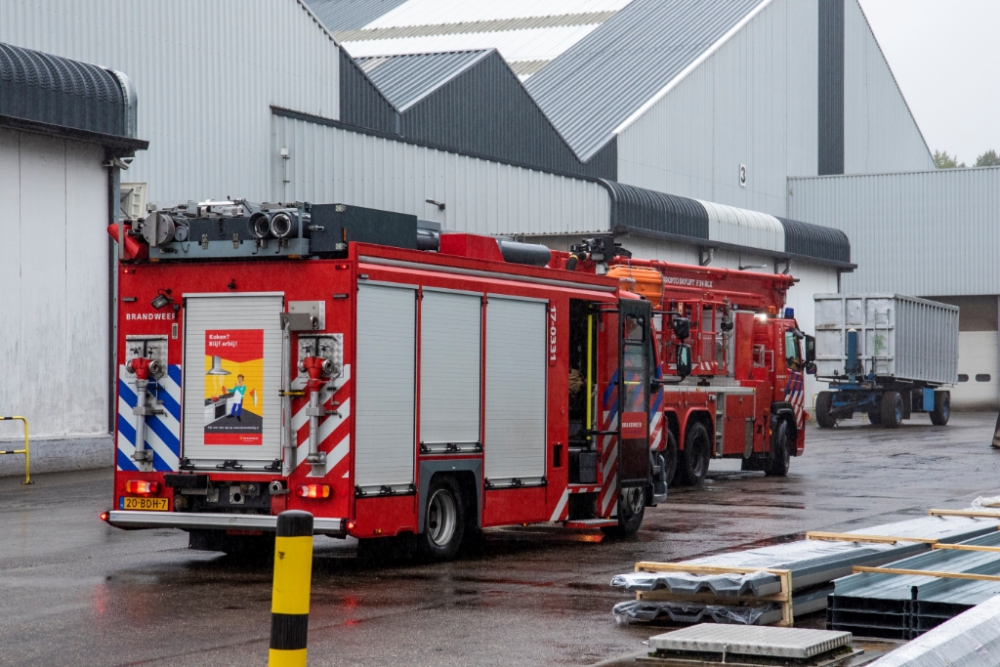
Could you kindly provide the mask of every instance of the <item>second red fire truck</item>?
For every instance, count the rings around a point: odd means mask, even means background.
[[[228,550],[258,544],[285,508],[312,512],[317,534],[373,540],[403,536],[429,559],[453,558],[465,537],[489,526],[552,522],[628,535],[638,530],[646,507],[663,501],[676,461],[691,482],[703,478],[709,456],[741,456],[747,466],[784,474],[788,455],[802,453],[802,415],[790,366],[800,359],[794,320],[768,317],[791,280],[781,276],[771,296],[757,297],[734,276],[713,273],[681,296],[670,266],[615,258],[610,243],[598,238],[569,253],[468,234],[442,234],[419,227],[416,217],[343,205],[260,205],[236,201],[195,204],[155,212],[140,223],[109,228],[118,243],[118,402],[114,504],[107,521],[123,528],[174,527],[189,531],[193,548]],[[727,284],[723,289],[705,289],[705,280]],[[596,266],[609,263],[609,275],[597,275]]]

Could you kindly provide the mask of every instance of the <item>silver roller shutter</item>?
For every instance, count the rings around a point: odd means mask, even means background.
[[[414,480],[415,362],[415,289],[411,287],[361,284],[358,291],[355,438],[355,484],[362,487],[400,486],[412,484]]]
[[[472,450],[480,440],[480,399],[482,298],[478,295],[425,290],[421,302],[420,443],[431,451],[444,451],[448,445],[457,445],[463,450]]]
[[[511,299],[490,295],[487,302],[486,325],[486,364],[485,475],[493,484],[516,478],[526,483],[542,478],[545,473],[546,415],[546,378],[547,364],[546,345],[547,307],[545,303]]]
[[[250,295],[234,295],[209,296],[185,295],[183,409],[183,455],[199,465],[211,466],[226,460],[236,460],[242,463],[260,461],[269,463],[280,457],[281,406],[279,398],[282,348],[281,343],[280,314],[284,308],[282,294]],[[263,343],[250,343],[264,356],[261,387],[252,378],[256,371],[247,371],[246,392],[242,401],[243,409],[240,421],[224,416],[232,411],[232,389],[241,370],[240,362],[227,361],[226,352],[221,347],[219,356],[206,349],[206,332],[230,332],[234,339],[245,336],[247,332],[262,331]],[[248,440],[259,440],[260,444],[231,444],[237,434]],[[213,436],[228,442],[219,444],[205,443]],[[213,355],[221,357],[217,363],[212,360]]]

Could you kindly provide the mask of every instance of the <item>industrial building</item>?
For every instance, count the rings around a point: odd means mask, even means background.
[[[110,465],[108,436],[113,387],[108,380],[112,367],[110,337],[113,252],[105,227],[117,217],[119,168],[147,143],[136,138],[136,97],[129,78],[123,73],[0,43],[0,204],[4,211],[0,227],[0,414],[27,416],[32,434],[36,471]],[[0,474],[24,472],[21,457],[0,457]],[[22,437],[20,422],[0,423],[0,439]]]
[[[563,248],[587,234],[613,232],[637,256],[747,270],[790,272],[801,280],[790,292],[790,304],[807,332],[812,328],[812,294],[837,291],[858,264],[851,230],[790,200],[789,179],[932,169],[931,155],[856,0],[545,0],[488,4],[435,0],[251,0],[120,3],[109,0],[14,0],[0,5],[0,41],[128,72],[140,96],[136,126],[151,145],[133,163],[125,179],[145,184],[148,202],[230,197],[348,203],[409,213],[451,229],[530,239]]]

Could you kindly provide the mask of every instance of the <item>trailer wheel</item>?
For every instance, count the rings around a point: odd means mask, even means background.
[[[934,408],[930,415],[932,424],[938,426],[943,426],[947,424],[950,416],[950,392],[946,391],[943,391],[934,393]]]
[[[679,458],[679,470],[684,482],[693,485],[700,485],[704,480],[709,469],[710,441],[708,431],[702,422],[695,422],[689,426],[685,439],[685,447]]]
[[[833,392],[825,391],[819,393],[816,400],[815,409],[815,415],[818,426],[822,428],[833,428],[836,424],[836,419],[831,415],[832,406]]]
[[[620,491],[618,501],[618,525],[602,528],[603,533],[611,537],[621,538],[633,536],[638,530],[644,518],[645,502],[645,490],[641,487],[628,487]]]
[[[418,551],[424,559],[434,561],[444,561],[453,559],[459,551],[465,530],[465,508],[458,484],[450,477],[434,477],[428,493],[423,530],[417,537]]]
[[[897,428],[901,425],[903,418],[903,403],[901,395],[897,392],[891,391],[884,394],[881,403],[881,422],[884,427],[889,428]]]
[[[781,419],[776,427],[772,436],[770,465],[766,469],[766,476],[786,476],[790,466],[791,446],[789,435],[789,425],[787,420]]]
[[[662,453],[664,461],[664,475],[665,483],[669,489],[672,485],[677,472],[678,462],[678,449],[677,440],[672,431],[668,428],[666,431],[666,444]]]
[[[881,415],[880,408],[872,408],[867,411],[867,415],[870,423],[876,426],[881,425],[882,421]]]

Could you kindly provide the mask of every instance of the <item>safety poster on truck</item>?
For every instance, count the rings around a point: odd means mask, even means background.
[[[263,428],[264,404],[262,391],[264,374],[264,331],[259,329],[235,329],[231,330],[206,330],[205,335],[205,399],[204,444],[209,445],[263,445]]]

